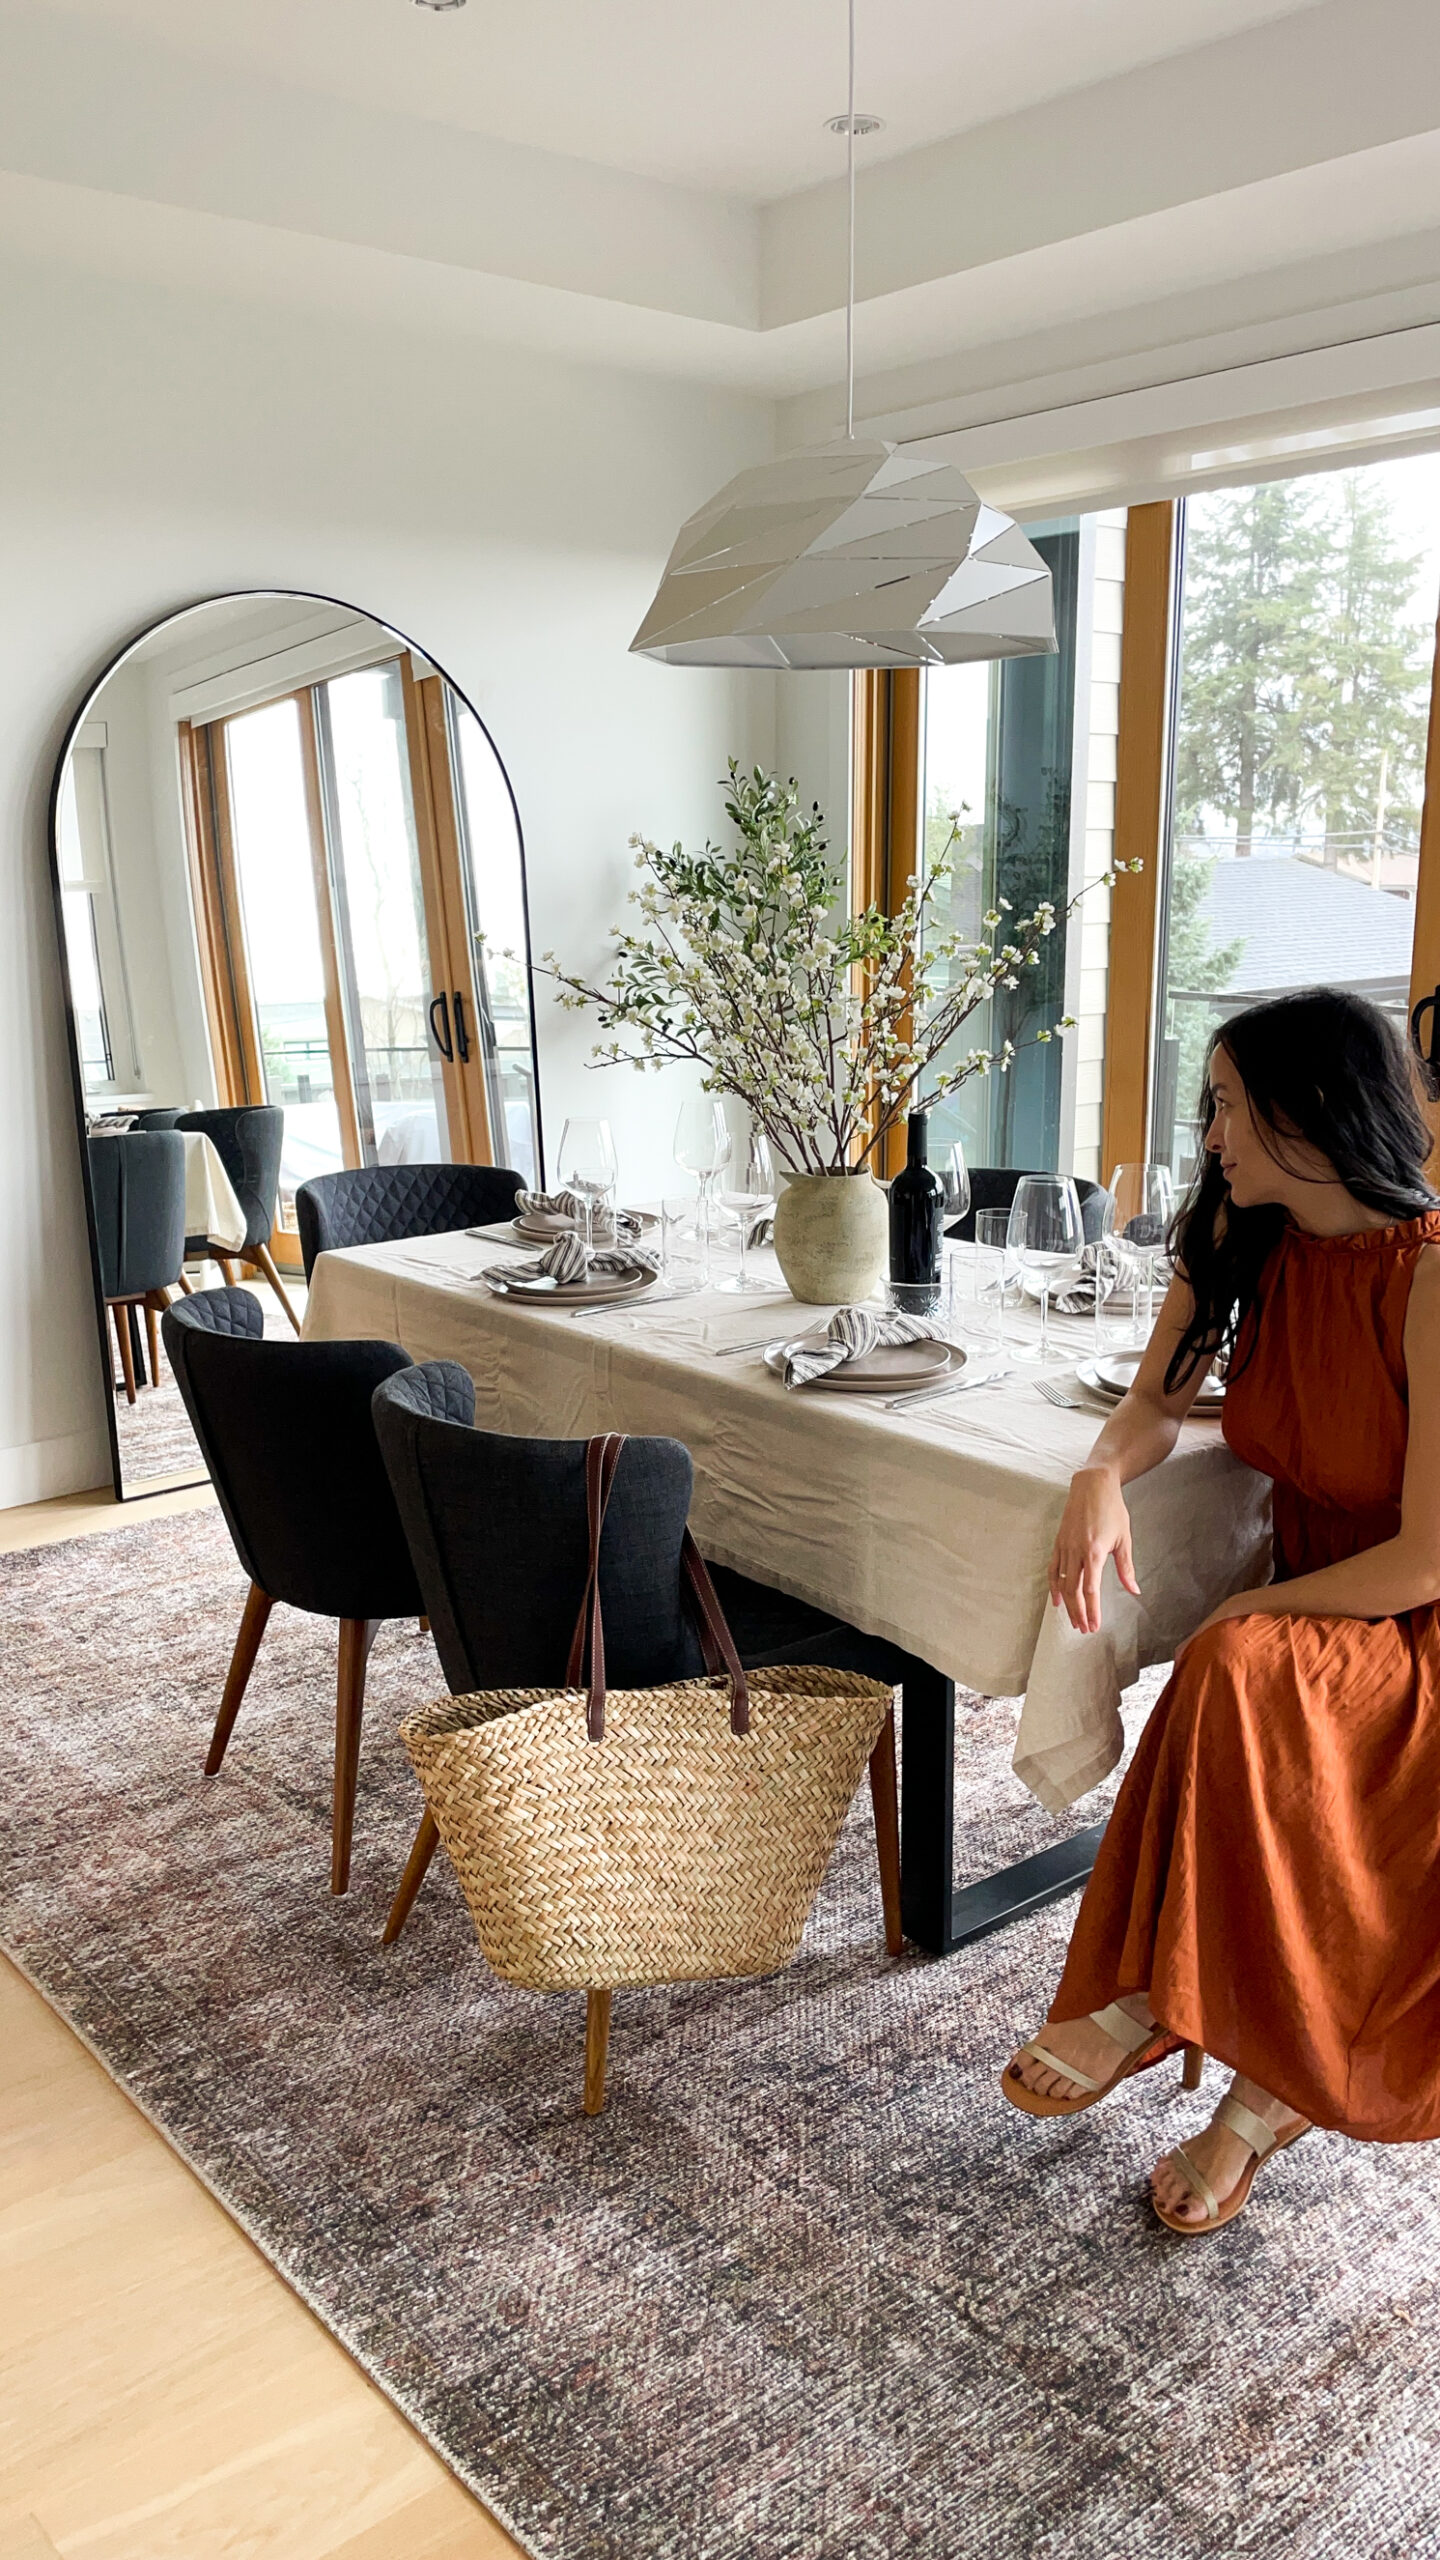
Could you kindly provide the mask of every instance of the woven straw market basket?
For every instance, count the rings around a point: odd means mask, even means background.
[[[506,1981],[548,1992],[769,1973],[792,1957],[856,1787],[893,1704],[889,1687],[858,1675],[817,1667],[786,1666],[749,1671],[750,1731],[732,1732],[725,1678],[693,1678],[662,1687],[608,1693],[603,1741],[588,1740],[584,1691],[500,1691],[446,1699],[416,1713],[401,1734],[468,1902],[485,1958]]]

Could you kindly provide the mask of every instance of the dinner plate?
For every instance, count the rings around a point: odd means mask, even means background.
[[[1076,1372],[1084,1384],[1109,1399],[1118,1402],[1131,1385],[1143,1357],[1143,1350],[1136,1349],[1110,1355],[1080,1364]],[[1206,1379],[1192,1407],[1192,1417],[1219,1414],[1224,1404],[1224,1384],[1211,1376]]]
[[[657,1285],[654,1274],[587,1273],[584,1279],[554,1288],[543,1288],[502,1271],[498,1276],[505,1284],[495,1292],[507,1298],[560,1309],[604,1304],[616,1300],[638,1297]]]
[[[964,1367],[966,1354],[960,1347],[946,1342],[921,1341],[877,1347],[863,1356],[806,1383],[812,1387],[845,1392],[879,1394],[931,1383]],[[825,1328],[817,1328],[803,1336],[768,1346],[764,1355],[767,1367],[781,1377],[791,1351],[802,1346],[807,1350],[821,1347],[826,1339]]]
[[[517,1240],[529,1244],[548,1244],[562,1235],[576,1231],[574,1221],[562,1215],[547,1213],[515,1217],[508,1230]],[[654,1214],[641,1211],[623,1211],[622,1216],[627,1220],[627,1238],[653,1231],[659,1222]],[[607,1240],[597,1233],[596,1240],[597,1246]]]

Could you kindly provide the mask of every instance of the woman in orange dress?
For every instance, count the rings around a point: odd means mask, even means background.
[[[1424,1178],[1430,1144],[1401,1035],[1372,1005],[1324,990],[1250,1009],[1218,1032],[1207,1069],[1202,1168],[1175,1225],[1176,1277],[1134,1385],[1074,1478],[1051,1563],[1051,1596],[1082,1633],[1098,1629],[1105,1563],[1136,1594],[1124,1485],[1163,1461],[1214,1357],[1229,1357],[1224,1433],[1236,1455],[1274,1480],[1274,1581],[1225,1600],[1187,1641],[1138,1745],[1103,1839],[1046,2028],[1006,2066],[1004,2094],[1030,2114],[1077,2113],[1183,2043],[1204,2048],[1237,2075],[1211,2123],[1151,2173],[1155,2210],[1177,2232],[1212,2231],[1242,2208],[1259,2164],[1315,2123],[1368,2141],[1424,2141],[1440,2135],[1440,1207]]]

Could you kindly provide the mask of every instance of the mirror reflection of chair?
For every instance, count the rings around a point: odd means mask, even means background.
[[[233,1258],[253,1261],[269,1283],[297,1335],[301,1323],[268,1247],[274,1224],[284,1132],[284,1111],[276,1105],[239,1105],[181,1112],[175,1124],[180,1131],[199,1131],[213,1143],[245,1217],[244,1242],[233,1249]],[[191,1237],[186,1240],[187,1253],[214,1256],[215,1249],[207,1237]],[[235,1278],[231,1253],[219,1257],[229,1281]]]
[[[589,1570],[584,1442],[511,1437],[473,1429],[474,1383],[460,1364],[437,1360],[396,1370],[376,1388],[373,1420],[450,1692],[563,1686],[571,1636]],[[627,1438],[605,1518],[600,1573],[607,1671],[611,1689],[658,1685],[704,1672],[702,1649],[682,1597],[681,1548],[695,1475],[689,1452],[677,1440]],[[733,1571],[711,1568],[715,1589],[745,1668],[805,1662],[899,1683],[905,1659],[896,1648]],[[869,1764],[888,1949],[902,1949],[894,1730],[889,1718]],[[399,1936],[439,1840],[428,1810],[421,1822],[384,1931],[384,1944]]]
[[[102,1291],[114,1324],[127,1402],[136,1403],[137,1371],[130,1312],[143,1310],[148,1327],[151,1381],[158,1382],[157,1318],[169,1305],[168,1290],[185,1286],[182,1269],[185,1250],[185,1158],[183,1140],[172,1131],[155,1130],[91,1137],[88,1146]]]
[[[176,1129],[181,1117],[180,1106],[168,1107],[151,1107],[138,1110],[134,1113],[131,1124],[132,1130],[139,1132]]]
[[[1025,1168],[970,1167],[971,1205],[965,1216],[946,1227],[948,1238],[968,1242],[975,1241],[975,1220],[980,1211],[1011,1208],[1019,1182],[1025,1178]],[[1079,1198],[1086,1243],[1096,1243],[1104,1232],[1102,1206],[1107,1196],[1104,1184],[1078,1176],[1074,1184]]]
[[[199,1291],[169,1310],[164,1322],[165,1344],[238,1556],[251,1582],[206,1762],[206,1776],[219,1771],[274,1602],[339,1620],[331,1891],[343,1894],[349,1878],[367,1657],[378,1620],[419,1616],[422,1605],[405,1537],[375,1437],[370,1404],[376,1385],[410,1364],[398,1345],[376,1341],[289,1343],[264,1340],[261,1305],[246,1288]]]
[[[373,1166],[316,1176],[297,1187],[296,1214],[307,1283],[319,1252],[462,1231],[467,1227],[498,1223],[512,1216],[523,1177],[506,1168],[468,1164],[427,1163]]]

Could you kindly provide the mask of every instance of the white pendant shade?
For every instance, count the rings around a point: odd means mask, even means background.
[[[1055,651],[1052,588],[1049,568],[1012,519],[981,501],[959,470],[880,440],[846,440],[741,472],[682,527],[652,606],[631,645],[634,651],[679,664],[805,669],[952,664]]]

